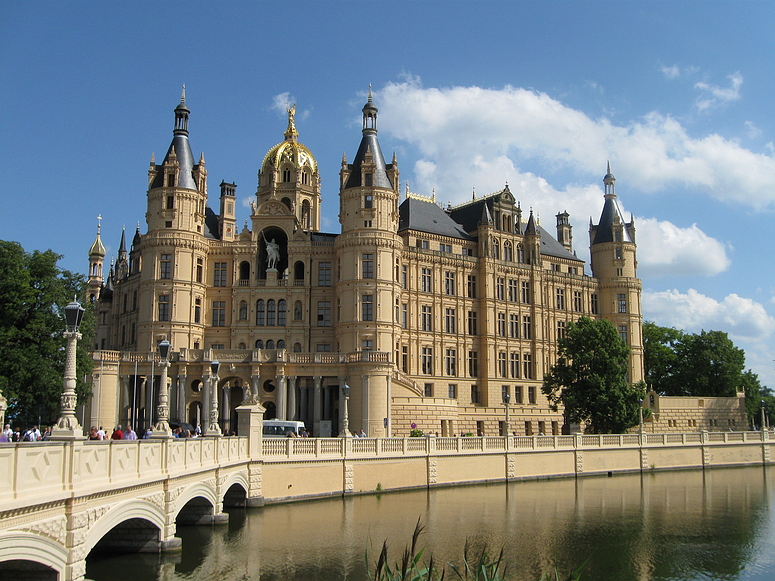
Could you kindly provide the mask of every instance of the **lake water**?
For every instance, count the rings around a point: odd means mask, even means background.
[[[389,543],[389,563],[398,561],[419,517],[425,526],[419,544],[440,563],[461,562],[466,540],[476,552],[485,547],[496,554],[503,547],[510,580],[534,581],[555,566],[566,574],[586,561],[582,580],[647,580],[682,581],[715,580],[767,581],[775,580],[775,526],[773,510],[775,467],[750,467],[696,471],[683,471],[468,486],[329,499],[243,510],[232,510],[228,527],[178,527],[178,536],[184,540],[181,555],[128,555],[90,559],[86,577],[95,581],[150,580],[360,581],[367,579],[366,564],[372,571],[384,539]]]

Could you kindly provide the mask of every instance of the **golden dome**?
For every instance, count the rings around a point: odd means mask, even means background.
[[[288,109],[288,127],[285,133],[285,140],[271,148],[267,153],[264,158],[261,169],[261,173],[266,173],[278,167],[284,163],[288,163],[293,167],[297,169],[302,169],[307,168],[314,174],[317,170],[317,164],[315,159],[310,150],[305,146],[298,142],[298,133],[295,127],[294,119],[295,113],[295,105]]]

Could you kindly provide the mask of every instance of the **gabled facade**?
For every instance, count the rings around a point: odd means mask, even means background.
[[[583,315],[611,319],[631,348],[630,380],[643,379],[640,288],[636,273],[634,224],[622,221],[609,169],[602,219],[590,228],[592,276],[574,253],[568,213],[557,213],[556,236],[545,230],[531,210],[526,217],[509,187],[444,210],[431,198],[400,191],[397,159],[387,164],[378,142],[377,109],[370,93],[364,109],[361,141],[351,164],[343,158],[339,177],[339,234],[320,232],[321,187],[316,158],[300,141],[291,107],[283,140],[268,151],[261,166],[250,218],[239,232],[236,223],[236,184],[221,181],[216,213],[209,207],[204,154],[194,163],[189,140],[185,91],[175,112],[172,144],[161,164],[150,161],[145,234],[137,228],[128,251],[123,231],[115,267],[103,283],[104,247],[98,234],[89,254],[89,286],[98,316],[91,424],[133,423],[142,430],[155,418],[160,374],[156,345],[165,338],[171,342],[170,421],[204,425],[211,398],[217,398],[221,429],[235,430],[235,409],[244,399],[261,401],[269,417],[303,420],[316,437],[341,433],[347,405],[349,428],[375,437],[408,434],[412,426],[437,434],[560,433],[562,413],[551,412],[540,389],[543,375],[557,358],[557,343],[568,323]],[[211,378],[211,362],[221,363],[217,380]],[[503,395],[510,397],[508,426]],[[350,386],[346,404],[341,387]]]

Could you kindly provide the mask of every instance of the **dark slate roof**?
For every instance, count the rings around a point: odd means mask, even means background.
[[[460,224],[456,223],[447,213],[434,203],[411,198],[407,198],[399,207],[399,221],[398,232],[408,229],[466,240],[474,240]]]
[[[461,225],[466,232],[475,232],[480,222],[485,211],[483,206],[487,205],[488,211],[492,216],[492,206],[490,198],[480,198],[457,208],[451,210],[450,216],[452,220]]]
[[[625,225],[617,200],[615,196],[607,196],[605,202],[598,226],[597,227],[592,245],[614,241],[612,228],[617,215],[621,224]],[[623,228],[623,242],[632,242],[627,227]]]
[[[569,260],[573,260],[581,263],[585,262],[570,252],[540,225],[538,225],[537,228],[539,232],[540,240],[540,254]]]
[[[187,135],[177,134],[174,137],[162,164],[167,163],[173,150],[174,150],[180,169],[178,187],[186,188],[196,190],[197,186],[193,173],[195,165],[189,142]],[[164,187],[164,176],[163,172],[158,172],[150,188]]]
[[[219,230],[219,216],[208,206],[205,211],[205,228],[204,237],[212,239],[220,239]]]
[[[361,186],[361,166],[366,156],[367,151],[370,151],[375,165],[375,169],[372,179],[373,186],[383,188],[392,189],[393,187],[387,172],[387,167],[377,138],[376,131],[364,130],[364,134],[358,150],[353,162],[349,167],[351,172],[345,185],[345,189]]]

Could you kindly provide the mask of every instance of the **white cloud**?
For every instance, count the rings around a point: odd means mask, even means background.
[[[669,67],[665,66],[659,67],[664,76],[669,79],[674,79],[680,77],[680,69],[678,65],[673,65]]]
[[[528,161],[538,162],[548,173],[557,170],[574,172],[582,183],[593,178],[598,184],[605,159],[612,157],[614,172],[626,177],[627,189],[648,192],[663,191],[678,186],[691,188],[723,201],[739,203],[758,209],[775,206],[775,157],[744,149],[737,142],[712,134],[696,138],[690,136],[678,120],[654,111],[624,125],[615,125],[606,118],[594,119],[540,92],[509,86],[498,89],[471,87],[425,88],[419,78],[413,77],[401,82],[387,84],[378,95],[383,130],[417,147],[421,157],[415,166],[417,183],[411,189],[428,195],[434,187],[439,197],[456,202],[467,200],[473,186],[483,193],[501,188],[507,179],[510,183],[536,179],[521,171],[519,165]],[[567,193],[575,184],[556,188]],[[719,95],[731,96],[720,89]]]
[[[750,139],[754,139],[762,135],[762,130],[758,127],[751,121],[745,121],[746,131],[747,135]]]
[[[659,291],[644,290],[642,300],[644,318],[653,321],[661,326],[674,327],[695,333],[704,330],[717,330],[727,332],[733,340],[752,341],[762,341],[771,336],[775,320],[769,316],[761,304],[750,299],[741,297],[736,294],[730,294],[720,302],[693,289],[689,289],[685,294],[675,290]]]
[[[284,92],[274,96],[270,108],[272,110],[278,111],[279,113],[286,114],[289,108],[296,102],[295,98],[288,92]]]
[[[694,102],[698,110],[703,111],[740,99],[740,88],[743,82],[743,78],[739,71],[727,76],[730,81],[730,86],[726,88],[714,85],[704,82],[699,82],[695,83],[695,88],[699,89],[705,93]]]
[[[724,271],[732,264],[727,256],[725,246],[719,241],[707,235],[694,224],[687,228],[681,228],[669,222],[649,218],[647,219],[636,219],[636,240],[638,244],[638,256],[639,276],[646,278],[652,278],[662,275],[679,275],[684,276],[701,275],[710,276]]]

